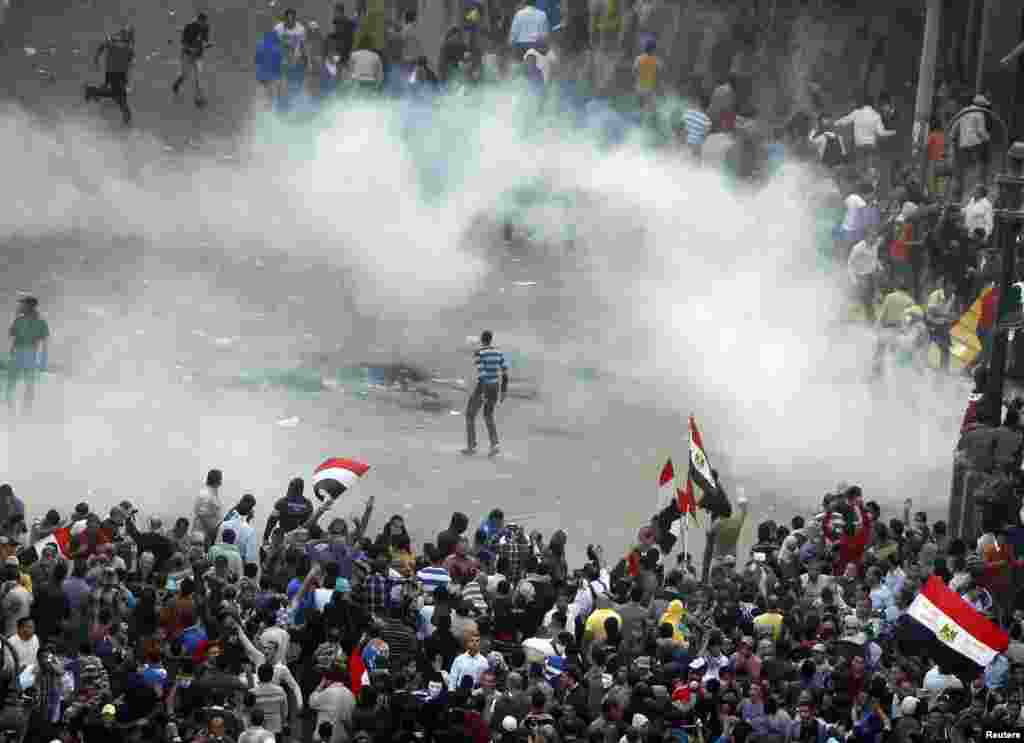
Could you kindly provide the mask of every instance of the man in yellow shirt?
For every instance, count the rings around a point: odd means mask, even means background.
[[[622,626],[622,617],[610,607],[610,600],[603,596],[599,596],[596,601],[596,607],[587,620],[584,627],[584,645],[588,646],[595,642],[604,642],[607,638],[607,633],[605,627],[606,620],[610,618],[617,620],[620,630]]]
[[[901,282],[884,299],[876,321],[876,328],[886,328],[897,329],[901,327],[906,310],[915,305],[915,301],[909,292],[906,284]]]
[[[756,633],[760,636],[766,636],[770,634],[772,639],[777,641],[780,638],[783,616],[777,597],[771,596],[768,601],[768,610],[754,618],[753,623]]]

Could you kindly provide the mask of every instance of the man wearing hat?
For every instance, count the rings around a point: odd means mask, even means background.
[[[7,398],[11,414],[16,413],[16,404],[15,400],[17,384],[20,379],[25,385],[24,412],[30,412],[34,397],[34,389],[38,373],[47,369],[47,345],[50,332],[47,324],[38,311],[38,301],[35,297],[25,296],[18,301],[17,314],[9,330],[11,341],[11,354],[8,370]]]

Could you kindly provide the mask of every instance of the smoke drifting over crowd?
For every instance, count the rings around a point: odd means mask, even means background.
[[[840,326],[844,302],[837,284],[816,267],[810,176],[786,169],[766,188],[747,192],[676,157],[633,144],[611,152],[567,128],[528,126],[525,104],[502,92],[477,107],[454,102],[437,113],[394,107],[339,111],[319,130],[255,120],[236,159],[223,160],[215,142],[199,152],[169,157],[143,133],[115,138],[78,119],[43,126],[15,108],[0,116],[0,148],[8,169],[0,227],[10,270],[5,289],[11,307],[16,289],[37,293],[53,330],[53,379],[43,386],[38,417],[3,432],[3,470],[19,491],[45,495],[66,509],[95,488],[134,498],[145,510],[165,511],[169,496],[192,497],[206,468],[219,465],[244,489],[268,497],[327,454],[380,451],[392,469],[379,482],[415,505],[420,496],[451,509],[489,477],[446,458],[462,437],[462,419],[444,416],[428,431],[408,431],[411,413],[358,402],[303,403],[322,428],[281,443],[286,430],[272,424],[295,409],[267,391],[196,387],[195,378],[219,379],[249,368],[295,365],[301,356],[330,350],[356,363],[374,355],[412,360],[442,372],[469,375],[462,340],[488,326],[539,382],[542,402],[515,403],[502,424],[509,452],[523,451],[516,487],[531,493],[560,492],[564,511],[608,487],[633,485],[641,520],[662,455],[684,451],[685,415],[696,413],[728,487],[739,481],[752,501],[769,492],[812,508],[837,480],[860,481],[869,497],[897,502],[909,495],[936,506],[947,475],[934,469],[953,445],[964,390],[900,376],[874,388],[867,383],[872,340],[862,331]],[[510,286],[512,264],[503,256],[499,211],[513,190],[526,188],[565,196],[543,199],[525,212],[540,239],[521,258],[538,285]],[[528,458],[526,440],[550,424],[567,433],[560,458]],[[592,522],[597,533],[622,524],[621,500]],[[577,226],[574,252],[560,240],[567,218]],[[603,460],[607,468],[581,471],[575,461]],[[596,369],[593,381],[581,382],[573,370]]]

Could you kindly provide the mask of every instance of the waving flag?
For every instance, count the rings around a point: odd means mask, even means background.
[[[715,489],[715,480],[705,452],[702,437],[692,414],[689,419],[689,443],[690,461],[689,476],[702,493],[706,493]]]
[[[660,509],[671,503],[673,499],[673,489],[675,474],[672,459],[668,458],[661,471],[659,478],[659,485],[658,508]]]
[[[689,479],[692,485],[688,485],[690,495],[699,508],[706,510],[715,518],[731,516],[732,509],[727,497],[718,485],[711,466],[707,458],[702,437],[692,414],[689,419],[689,448],[690,452]]]
[[[677,489],[677,505],[683,527],[687,526],[686,516],[689,515],[698,526],[699,522],[697,511],[698,507],[694,492],[694,485],[692,479],[688,479],[686,489]]]
[[[938,652],[928,656],[940,659],[943,654],[948,658],[951,650],[954,655],[950,665],[954,665],[959,655],[982,667],[988,666],[998,654],[1007,650],[1009,639],[1008,634],[967,603],[960,595],[951,589],[937,576],[932,576],[912,603],[907,612],[908,617],[926,630],[938,646]]]
[[[336,499],[356,484],[361,477],[370,469],[369,465],[354,460],[341,458],[330,458],[323,463],[315,470],[312,482],[313,492],[321,500],[326,498]]]
[[[33,545],[37,556],[41,557],[45,548],[49,545],[53,545],[57,549],[59,556],[66,559],[70,558],[72,539],[70,529],[66,527],[62,527],[54,530],[51,534],[38,541]]]

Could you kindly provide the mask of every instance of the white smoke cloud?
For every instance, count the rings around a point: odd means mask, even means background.
[[[885,501],[925,492],[942,480],[962,391],[914,378],[867,384],[872,339],[842,322],[843,304],[836,282],[818,271],[807,175],[791,167],[763,189],[733,188],[672,152],[630,146],[607,154],[584,136],[530,122],[521,105],[501,94],[476,107],[453,101],[432,117],[409,118],[392,108],[345,110],[317,134],[280,127],[268,138],[249,131],[240,162],[225,163],[200,152],[168,164],[159,143],[142,135],[115,139],[74,118],[45,128],[14,108],[0,114],[0,154],[18,178],[7,180],[0,240],[44,241],[64,232],[84,257],[103,255],[119,239],[131,239],[141,255],[125,248],[102,265],[99,284],[129,286],[131,301],[107,295],[72,265],[49,297],[65,338],[76,334],[74,365],[83,378],[68,386],[59,411],[37,424],[41,440],[58,429],[81,472],[103,473],[102,463],[127,460],[104,475],[122,489],[152,469],[197,473],[215,465],[277,488],[316,455],[280,443],[279,431],[260,427],[289,414],[288,405],[273,395],[187,387],[187,375],[228,376],[241,366],[293,359],[297,353],[343,347],[353,360],[372,352],[401,354],[442,368],[466,362],[452,354],[453,343],[486,325],[539,376],[545,403],[533,413],[593,441],[579,445],[611,456],[625,444],[640,457],[647,447],[682,447],[686,414],[697,413],[712,452],[728,455],[728,477],[745,483],[748,496],[777,491],[795,503],[845,479],[862,482],[869,496]],[[528,213],[545,242],[526,259],[541,286],[512,293],[499,263],[497,206],[511,189],[539,180],[574,198],[573,207],[545,203]],[[617,431],[614,417],[625,403],[679,416],[679,443],[653,440],[665,429]],[[30,468],[24,481],[57,482],[43,457],[12,435],[6,436],[7,471]],[[568,255],[559,243],[567,207],[577,228],[577,252]],[[162,484],[138,495],[156,509]],[[577,370],[596,369],[597,381],[581,383]],[[81,315],[93,302],[110,316]],[[192,488],[188,478],[175,476],[175,487]],[[387,425],[363,427],[387,437]]]

